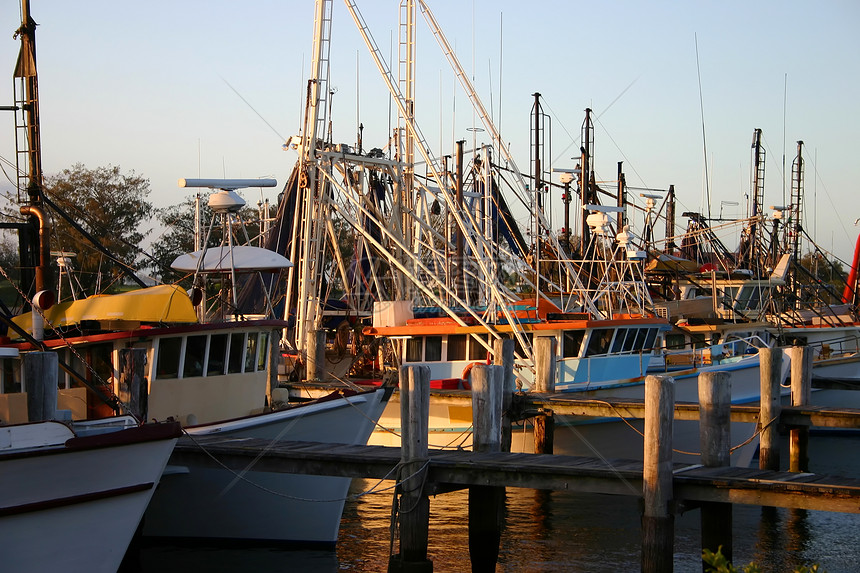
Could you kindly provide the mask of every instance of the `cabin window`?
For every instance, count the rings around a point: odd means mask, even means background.
[[[488,341],[488,335],[484,334],[470,336],[469,342],[469,360],[486,360],[488,352],[486,348],[478,339],[485,341]]]
[[[591,356],[608,353],[614,330],[615,329],[594,329],[590,335],[585,356]]]
[[[424,360],[429,362],[432,361],[441,361],[442,347],[442,336],[427,336],[425,339],[425,355]]]
[[[612,344],[611,351],[613,354],[621,352],[623,349],[625,341],[625,337],[629,337],[628,335],[630,331],[629,329],[618,329]]]
[[[763,299],[766,293],[762,292],[768,288],[757,285],[747,285],[742,288],[738,296],[736,307],[737,311],[752,310],[757,310],[761,308]]]
[[[266,370],[266,360],[268,349],[268,333],[260,333],[259,338],[258,354],[257,363],[257,370],[262,371]]]
[[[207,376],[224,375],[225,359],[227,348],[227,334],[217,334],[210,337],[210,345],[206,373]]]
[[[707,346],[704,334],[690,334],[691,342],[692,347],[696,349],[703,348]]]
[[[242,364],[243,352],[245,344],[244,337],[246,336],[242,333],[233,333],[230,338],[230,342],[228,368],[228,373],[231,374],[241,373],[242,369]]]
[[[515,336],[515,354],[519,356],[527,356],[528,354],[523,346],[520,342],[520,338]],[[521,335],[525,342],[526,347],[531,347],[533,339],[533,334],[530,332],[523,332]]]
[[[739,287],[735,286],[736,287],[726,287],[717,291],[720,295],[720,306],[727,309],[731,309],[734,303],[734,301],[739,291]]]
[[[625,352],[631,352],[634,348],[638,329],[628,329],[622,350]]]
[[[638,329],[637,332],[635,341],[634,346],[634,351],[639,352],[644,348],[645,341],[647,337],[647,329]]]
[[[647,336],[645,341],[644,348],[646,351],[650,351],[654,349],[656,337],[658,332],[658,328],[649,328]]]
[[[420,336],[416,338],[412,338],[406,339],[406,353],[405,362],[420,362],[422,359],[422,352],[423,340]]]
[[[466,335],[457,334],[447,336],[447,360],[451,361],[456,360],[466,360]]]
[[[20,373],[19,369],[15,367],[19,362],[13,359],[4,359],[0,361],[0,375],[2,375],[2,393],[18,393],[22,391],[22,386],[20,378]]]
[[[158,349],[158,357],[156,363],[156,378],[160,379],[171,378],[177,378],[179,374],[179,363],[182,341],[182,337],[159,338]]]
[[[685,338],[683,334],[666,334],[666,349],[685,349]]]
[[[248,334],[245,358],[245,372],[253,372],[256,360],[257,344],[257,333],[250,333]]]
[[[563,343],[562,353],[564,358],[578,357],[585,333],[585,330],[575,330],[573,331],[564,331],[563,336]]]
[[[187,337],[185,355],[183,370],[183,378],[203,376],[203,368],[205,357],[207,335],[196,335]]]

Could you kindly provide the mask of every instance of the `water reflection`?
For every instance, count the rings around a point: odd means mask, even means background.
[[[632,571],[640,570],[640,530],[639,503],[636,498],[508,488],[505,501],[505,521],[501,536],[497,573]],[[271,549],[186,549],[175,547],[148,548],[141,552],[141,571],[162,573],[203,571],[308,572],[332,573],[345,571],[364,573],[385,571],[392,549],[391,524],[392,490],[364,495],[346,504],[341,526],[340,541],[336,552],[286,551]],[[740,566],[755,561],[766,572],[792,571],[797,566],[818,563],[830,573],[857,572],[860,561],[860,515],[734,505],[733,510],[733,554],[735,564]],[[468,528],[468,491],[463,490],[432,497],[428,552],[437,573],[469,571]],[[816,471],[855,475],[860,471],[860,459],[846,466],[846,452],[860,448],[860,437],[813,438],[811,467]],[[700,511],[693,509],[675,517],[675,571],[701,571]],[[355,480],[351,493],[361,493],[377,482]],[[833,462],[841,464],[834,472]]]

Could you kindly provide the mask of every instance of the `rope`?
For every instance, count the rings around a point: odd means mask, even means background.
[[[741,443],[730,448],[730,454],[750,443],[775,421],[779,418],[776,416],[763,426],[757,425],[756,429],[750,437]],[[637,434],[644,439],[644,433],[630,423],[616,407],[610,402],[594,399],[595,402],[608,406],[616,413],[619,419]],[[574,426],[570,426],[590,449],[602,460],[606,461],[581,434]],[[691,452],[673,448],[673,452],[684,455],[700,456],[702,452]]]

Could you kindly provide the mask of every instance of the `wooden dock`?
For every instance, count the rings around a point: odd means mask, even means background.
[[[674,539],[674,514],[693,507],[701,509],[702,547],[713,550],[722,547],[724,555],[731,559],[733,503],[860,514],[860,478],[817,475],[808,469],[808,431],[811,426],[834,428],[860,428],[860,411],[809,406],[811,355],[807,348],[792,348],[792,406],[780,406],[782,350],[761,348],[761,398],[758,405],[731,406],[731,375],[726,372],[701,372],[698,382],[698,403],[675,403],[675,383],[671,376],[647,376],[644,386],[644,400],[570,400],[570,394],[554,394],[552,375],[536,376],[536,392],[514,396],[512,370],[513,340],[497,340],[493,351],[501,363],[475,366],[471,373],[472,392],[433,393],[433,401],[472,406],[472,451],[428,450],[428,421],[431,396],[429,367],[409,366],[400,369],[401,447],[363,446],[188,436],[179,443],[170,462],[176,465],[227,467],[239,472],[252,466],[259,471],[395,480],[397,484],[391,524],[399,533],[399,553],[390,557],[388,573],[433,572],[427,551],[430,505],[428,496],[469,488],[469,549],[473,571],[495,571],[504,516],[504,488],[515,487],[633,496],[641,498],[642,572],[671,571]],[[645,419],[643,461],[608,460],[552,454],[553,418],[558,415]],[[729,467],[729,421],[756,422],[760,447],[759,469]],[[673,420],[700,420],[701,465],[672,463]],[[535,454],[510,453],[510,428],[513,420],[535,417]],[[790,472],[780,471],[777,427],[790,430]]]
[[[432,495],[472,486],[522,487],[526,488],[621,495],[641,497],[643,490],[643,461],[613,460],[561,455],[430,450],[427,465],[427,494]],[[238,472],[253,464],[255,470],[262,471],[376,479],[397,479],[396,470],[401,461],[401,447],[347,445],[306,442],[277,442],[255,439],[234,439],[211,436],[180,439],[171,458],[170,464],[229,468]],[[689,506],[701,502],[720,502],[853,513],[860,513],[860,479],[804,473],[796,473],[732,467],[706,468],[701,465],[673,464],[674,501]]]

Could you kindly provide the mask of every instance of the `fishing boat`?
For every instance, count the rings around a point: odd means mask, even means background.
[[[0,534],[3,540],[3,569],[10,571],[28,571],[113,572],[117,571],[159,482],[180,431],[177,423],[140,425],[130,415],[90,423],[69,425],[58,421],[50,421],[0,426],[0,487],[4,492],[0,516]]]
[[[43,313],[50,332],[43,344],[70,362],[77,360],[83,376],[100,385],[105,394],[134,396],[140,418],[150,420],[178,420],[190,437],[216,434],[237,439],[256,438],[358,444],[365,443],[387,400],[389,389],[375,388],[359,392],[332,394],[313,402],[289,403],[288,392],[277,387],[279,344],[286,321],[237,313],[235,293],[229,292],[219,298],[217,308],[206,307],[208,298],[200,293],[197,309],[187,291],[175,285],[161,285],[114,295],[101,295],[57,305]],[[248,541],[334,545],[350,479],[264,473],[250,468],[239,476],[225,469],[170,465],[144,519],[143,536],[195,540],[219,538]],[[221,284],[247,273],[290,266],[289,260],[262,248],[230,244],[237,211],[244,203],[234,190],[260,181],[228,180],[182,182],[189,186],[218,186],[208,202],[216,217],[225,215],[223,245],[180,256],[173,265],[179,269],[190,263],[198,273],[221,277],[213,280]],[[98,412],[91,389],[77,387],[74,377],[60,376],[60,392],[82,398],[72,415],[85,418]],[[25,313],[13,319],[18,331],[32,331],[33,313]],[[124,368],[135,369],[139,387],[125,387]],[[35,348],[30,341],[9,344],[23,354]]]
[[[0,534],[3,540],[3,569],[10,571],[32,571],[115,572],[119,567],[159,482],[180,432],[177,422],[142,424],[131,415],[113,416],[97,420],[73,422],[68,420],[70,411],[56,410],[56,387],[49,382],[46,386],[46,412],[27,405],[41,395],[36,380],[23,380],[24,388],[12,388],[12,380],[4,380],[0,401],[0,486],[4,493],[0,509]],[[20,371],[20,359],[16,350],[8,347],[0,350],[0,362],[5,375]]]

